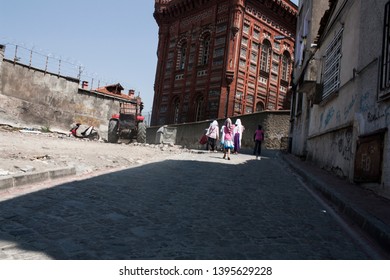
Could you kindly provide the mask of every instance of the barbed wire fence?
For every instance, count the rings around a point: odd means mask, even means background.
[[[100,77],[95,73],[88,71],[85,66],[80,63],[67,58],[65,59],[60,56],[49,53],[45,54],[32,48],[28,48],[14,43],[5,43],[5,52],[4,54],[5,58],[16,63],[24,65],[28,67],[41,70],[45,73],[49,73],[64,77],[67,77],[79,80],[80,82],[84,81],[88,82],[88,89],[91,90],[100,87],[120,82],[124,86],[124,83],[119,81],[112,81],[114,80]],[[130,88],[124,90],[128,91]]]

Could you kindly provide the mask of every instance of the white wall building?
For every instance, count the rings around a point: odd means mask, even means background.
[[[294,77],[296,88],[291,111],[291,152],[315,163],[321,167],[349,180],[363,185],[390,199],[390,140],[388,131],[390,126],[390,0],[321,0],[311,1],[305,0],[299,2],[299,17],[297,31]]]

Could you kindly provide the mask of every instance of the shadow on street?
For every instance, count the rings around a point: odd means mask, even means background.
[[[38,252],[52,259],[203,259],[365,259],[370,258],[344,231],[340,226],[306,190],[296,178],[277,157],[268,157],[258,161],[246,155],[233,156],[231,161],[221,160],[221,154],[206,154],[201,156],[208,160],[169,160],[141,166],[80,181],[74,181],[11,199],[0,203],[0,243],[3,249],[0,253],[0,259],[20,258],[25,259],[41,258],[33,255]],[[245,159],[237,163],[239,156]]]

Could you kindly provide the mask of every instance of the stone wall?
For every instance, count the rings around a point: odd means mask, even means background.
[[[265,132],[265,136],[264,147],[268,149],[285,149],[283,142],[288,138],[290,114],[289,111],[266,111],[240,116],[232,117],[233,124],[239,117],[245,129],[242,140],[242,149],[247,152],[251,152],[254,147],[253,137],[258,125],[261,124]],[[170,125],[169,128],[176,128],[176,139],[175,144],[187,147],[193,149],[205,149],[204,145],[199,145],[199,140],[212,121],[212,120],[200,122]],[[157,130],[161,127],[150,127],[147,131],[147,143],[156,143]],[[223,126],[224,119],[218,119],[219,127]]]

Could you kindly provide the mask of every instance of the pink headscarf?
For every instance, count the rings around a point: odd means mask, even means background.
[[[232,126],[232,122],[230,118],[227,118],[225,122],[225,126],[229,132],[232,132],[233,127]]]

